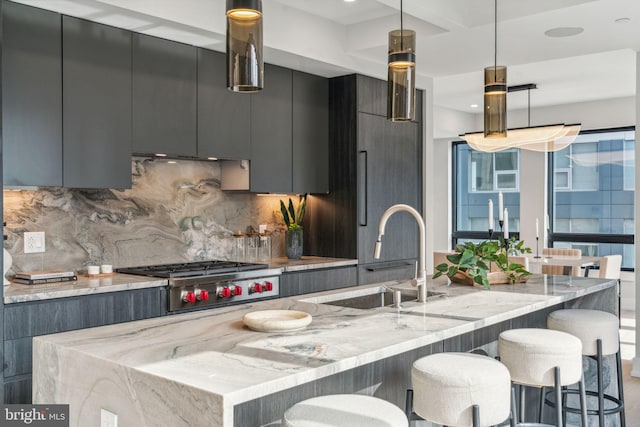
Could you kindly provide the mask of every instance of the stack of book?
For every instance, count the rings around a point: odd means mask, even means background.
[[[12,282],[30,285],[54,283],[59,282],[76,281],[77,277],[73,271],[55,270],[51,270],[47,271],[23,272],[17,272]]]

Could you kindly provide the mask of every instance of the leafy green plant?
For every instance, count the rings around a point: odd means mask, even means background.
[[[289,230],[294,230],[302,228],[302,221],[304,217],[305,211],[306,206],[307,194],[302,195],[304,196],[300,196],[297,209],[295,209],[291,197],[288,201],[288,206],[285,206],[285,203],[280,199],[280,210],[285,224]]]
[[[524,242],[518,242],[513,238],[507,241],[507,251],[503,250],[501,242],[497,241],[484,241],[477,244],[470,242],[463,243],[456,246],[456,253],[446,256],[447,260],[453,265],[442,263],[435,267],[434,279],[446,274],[451,279],[462,273],[472,279],[474,283],[480,284],[486,288],[490,288],[489,274],[493,263],[508,279],[512,284],[522,280],[531,274],[522,264],[510,262],[508,254],[511,249],[520,253],[531,253],[530,248],[524,246]]]

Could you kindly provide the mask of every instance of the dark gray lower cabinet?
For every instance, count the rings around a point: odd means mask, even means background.
[[[31,403],[32,339],[35,336],[137,320],[160,316],[166,313],[164,288],[145,289],[25,303],[15,303],[4,306],[4,362],[3,366],[4,394],[4,403]]]
[[[356,285],[357,281],[357,270],[356,266],[326,269],[310,270],[301,272],[283,273],[280,279],[280,296],[284,297],[348,287]]]
[[[63,183],[65,187],[78,188],[131,188],[131,124],[131,33],[125,30],[63,15],[62,20],[63,36],[62,41],[63,75]]]

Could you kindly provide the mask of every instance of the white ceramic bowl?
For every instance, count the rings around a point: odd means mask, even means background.
[[[294,331],[304,329],[312,320],[312,316],[305,312],[290,310],[262,310],[248,313],[243,316],[243,321],[246,326],[255,331],[267,332],[288,331]]]

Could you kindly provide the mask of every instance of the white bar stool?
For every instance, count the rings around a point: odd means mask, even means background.
[[[504,331],[499,335],[498,348],[501,362],[508,368],[512,382],[520,385],[520,425],[532,426],[540,424],[544,399],[541,392],[541,397],[538,423],[525,423],[524,418],[525,411],[524,392],[524,386],[543,387],[554,387],[555,391],[556,401],[561,401],[561,386],[579,383],[582,420],[582,425],[587,426],[586,397],[582,372],[582,345],[579,339],[574,336],[564,332],[546,329],[526,328]],[[564,426],[561,407],[557,404],[556,413],[556,426]],[[512,391],[512,411],[515,417],[515,391]]]
[[[418,359],[414,362],[411,373],[413,389],[407,392],[406,412],[410,420],[421,419],[448,426],[487,426],[499,424],[510,417],[510,377],[507,368],[501,363],[487,356],[468,353],[438,353]]]
[[[353,394],[335,394],[311,398],[297,403],[285,411],[281,425],[283,427],[407,427],[409,423],[407,418],[402,410],[394,404],[372,396]]]
[[[624,399],[619,338],[619,320],[617,316],[603,311],[584,309],[563,309],[550,313],[547,319],[547,328],[566,332],[579,338],[582,343],[582,355],[590,357],[596,361],[597,373],[597,391],[587,391],[587,395],[598,397],[598,408],[587,410],[588,415],[597,415],[599,419],[599,425],[604,426],[604,415],[620,414],[620,426],[625,427]],[[603,368],[603,356],[616,354],[618,398],[604,393]],[[613,403],[613,407],[605,408],[605,400]],[[566,411],[575,413],[577,409],[566,407]],[[567,390],[566,393],[575,393],[575,390]]]

